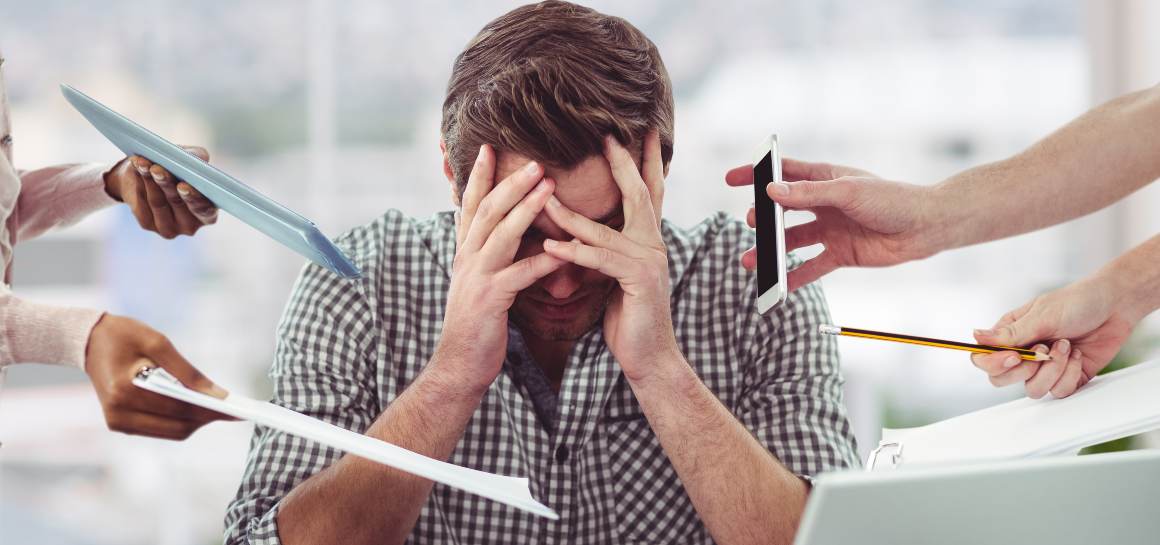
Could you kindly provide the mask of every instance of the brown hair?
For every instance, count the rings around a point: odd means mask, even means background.
[[[611,133],[625,146],[638,147],[649,130],[659,130],[663,162],[667,166],[673,154],[673,100],[670,80],[656,46],[639,30],[621,18],[605,15],[589,8],[561,1],[548,1],[519,7],[487,24],[455,60],[443,107],[442,133],[458,191],[462,194],[480,145],[487,143],[502,151],[513,151],[547,165],[568,169],[603,150],[603,137]]]

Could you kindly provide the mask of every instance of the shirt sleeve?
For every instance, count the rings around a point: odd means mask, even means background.
[[[52,306],[25,301],[0,284],[0,367],[18,363],[42,363],[74,366],[83,370],[88,339],[92,329],[104,313],[100,311],[81,308]]]
[[[105,191],[103,175],[108,169],[108,165],[92,164],[78,165],[60,165],[37,170],[20,172],[21,190],[15,207],[9,220],[9,226],[17,243],[34,238],[49,230],[74,224],[90,213],[118,202]]]
[[[274,387],[272,403],[359,433],[367,430],[380,411],[376,391],[373,313],[360,287],[367,279],[345,280],[317,265],[311,264],[304,269],[293,290],[278,329],[274,359],[270,374]],[[342,452],[267,427],[256,426],[242,482],[225,515],[225,544],[278,544],[277,515],[280,501],[298,484],[322,470],[341,457]]]
[[[766,315],[756,314],[749,299],[750,315],[755,317],[743,330],[749,351],[743,392],[737,408],[739,419],[791,472],[808,479],[824,471],[860,466],[856,445],[846,414],[843,397],[844,380],[841,375],[836,340],[818,333],[818,325],[829,323],[829,312],[821,287],[816,282],[791,292],[786,301]]]

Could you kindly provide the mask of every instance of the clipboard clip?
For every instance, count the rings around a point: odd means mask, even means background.
[[[903,444],[899,442],[883,442],[870,453],[867,462],[867,467],[870,470],[887,469],[895,469],[901,464],[903,452]],[[878,467],[879,457],[887,454],[886,449],[894,449],[889,453],[890,467]]]

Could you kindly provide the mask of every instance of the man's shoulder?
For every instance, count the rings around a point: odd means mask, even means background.
[[[351,229],[342,234],[335,242],[363,272],[364,276],[391,271],[394,265],[410,268],[431,266],[440,268],[447,258],[442,253],[454,251],[454,217],[452,212],[439,212],[427,218],[414,218],[398,210],[390,209],[371,222]]]

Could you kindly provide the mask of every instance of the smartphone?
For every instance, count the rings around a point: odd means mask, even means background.
[[[756,224],[756,247],[758,287],[757,306],[759,313],[765,313],[786,300],[788,294],[787,285],[787,265],[785,245],[784,212],[783,207],[768,196],[767,187],[769,183],[782,181],[781,161],[777,135],[773,134],[765,140],[755,155],[753,165]]]

